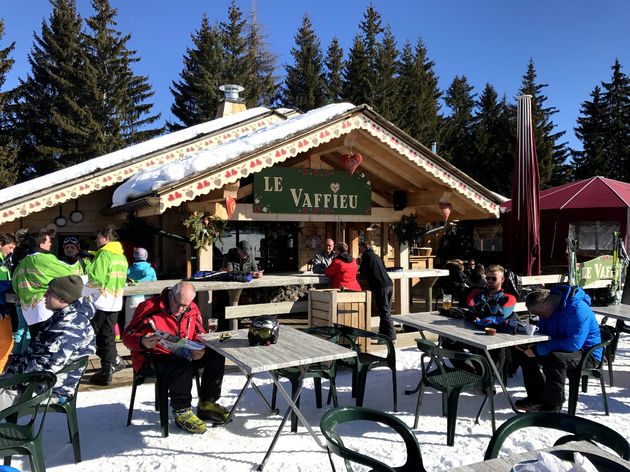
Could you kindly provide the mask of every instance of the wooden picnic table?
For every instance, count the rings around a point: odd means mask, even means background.
[[[330,284],[330,277],[309,272],[293,272],[286,273],[265,274],[260,278],[245,282],[223,281],[191,281],[197,291],[230,290],[284,286],[289,285]],[[149,295],[159,293],[165,288],[174,285],[182,279],[169,279],[171,280],[142,281],[133,286],[125,287],[124,295]],[[387,272],[392,280],[416,278],[434,278],[448,275],[448,271],[439,269],[417,269]]]
[[[422,331],[428,331],[461,343],[481,349],[489,362],[495,377],[499,383],[507,400],[514,411],[518,412],[508,392],[501,375],[490,353],[491,350],[510,347],[525,344],[531,344],[548,340],[550,336],[538,334],[528,335],[524,333],[511,334],[497,332],[494,336],[489,336],[481,329],[475,329],[473,323],[460,319],[452,318],[441,315],[434,311],[392,316],[392,320],[397,321]]]
[[[245,384],[230,411],[227,421],[231,419],[248,386],[251,384],[255,391],[263,401],[269,411],[273,411],[261,392],[253,382],[253,375],[264,373],[273,381],[281,395],[287,400],[289,407],[284,416],[269,448],[258,470],[263,469],[292,410],[295,413],[319,446],[325,448],[322,443],[300,411],[296,404],[302,389],[304,376],[309,365],[322,362],[328,362],[357,356],[356,352],[343,346],[338,345],[316,336],[308,334],[281,324],[277,343],[267,346],[250,346],[247,337],[248,330],[244,329],[230,331],[231,338],[222,342],[219,341],[219,333],[209,333],[198,337],[206,346],[234,362],[247,379]],[[290,367],[299,367],[300,375],[297,391],[293,397],[285,390],[274,373],[277,370]]]

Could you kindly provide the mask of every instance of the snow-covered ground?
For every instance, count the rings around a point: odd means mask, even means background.
[[[204,435],[192,435],[182,431],[171,421],[169,438],[161,438],[158,414],[153,408],[154,390],[152,385],[144,385],[138,388],[133,423],[129,428],[125,426],[131,387],[81,393],[78,400],[83,462],[75,466],[63,415],[51,414],[46,419],[44,437],[47,471],[116,471],[253,471],[262,460],[280,421],[280,416],[269,414],[253,390],[249,388],[233,420],[226,428],[210,428]],[[431,471],[443,470],[482,460],[492,432],[489,411],[484,413],[478,426],[473,418],[482,400],[482,396],[466,395],[461,398],[454,447],[446,447],[446,418],[441,417],[441,401],[438,392],[430,391],[425,394],[418,428],[415,432],[421,446],[425,468]],[[621,339],[615,363],[615,388],[607,387],[611,416],[605,416],[599,387],[592,379],[588,393],[579,393],[578,414],[605,424],[630,438],[630,338],[625,334]],[[309,471],[330,470],[327,455],[301,426],[297,434],[291,433],[287,424],[264,470],[273,471]],[[397,416],[409,425],[413,424],[417,395],[406,396],[401,392],[416,385],[419,378],[419,350],[411,348],[397,349],[397,362],[399,395]],[[351,434],[361,449],[374,456],[384,458],[395,457],[398,464],[404,463],[404,448],[390,429],[360,424]],[[393,412],[390,370],[379,369],[368,373],[368,386],[364,406]],[[503,450],[507,452],[550,446],[561,433],[543,432],[507,442]],[[324,411],[316,409],[312,380],[306,383],[302,398],[302,411],[319,434],[319,421]],[[239,372],[231,372],[224,378],[222,403],[229,407],[234,402],[245,380]],[[352,405],[349,372],[342,371],[338,378],[340,405]],[[513,414],[503,395],[498,393],[495,402],[498,426]],[[509,381],[508,387],[514,398],[524,396],[520,373]],[[22,470],[30,470],[25,456],[14,456],[12,465]],[[256,382],[269,398],[271,390],[271,382],[262,377]],[[339,460],[337,470],[345,470]],[[324,381],[324,396],[328,384]]]

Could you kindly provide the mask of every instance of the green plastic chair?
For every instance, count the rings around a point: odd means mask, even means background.
[[[530,427],[548,428],[567,432],[572,434],[560,438],[553,446],[564,444],[570,441],[586,440],[604,445],[616,452],[621,457],[625,460],[630,460],[630,445],[626,439],[616,431],[604,425],[585,418],[558,412],[530,412],[513,416],[501,425],[493,435],[487,448],[484,460],[492,459],[497,457],[504,441],[514,432],[520,429]]]
[[[582,392],[587,392],[588,378],[591,377],[599,379],[603,399],[605,414],[609,416],[609,410],[604,380],[604,363],[608,360],[610,369],[612,364],[607,355],[607,351],[608,347],[615,337],[614,329],[608,326],[600,326],[601,342],[583,353],[580,363],[576,369],[569,376],[569,390],[568,413],[575,416],[581,381]],[[589,367],[587,364],[592,352],[601,347],[603,350],[602,355],[602,359],[596,363],[594,367]]]
[[[0,388],[9,388],[20,385],[24,386],[24,390],[18,403],[0,411],[0,420],[7,418],[7,422],[0,423],[0,456],[4,457],[4,465],[11,465],[11,455],[28,455],[31,471],[36,472],[45,472],[45,465],[42,446],[42,431],[47,409],[52,393],[52,389],[56,381],[56,376],[49,372],[32,372],[16,375],[6,379],[0,380]],[[30,420],[25,424],[17,424],[10,419],[22,416],[22,411],[31,411]],[[36,423],[39,416],[39,425]]]
[[[344,459],[347,471],[352,472],[351,462],[369,466],[375,471],[408,472],[426,472],[422,459],[421,449],[414,434],[403,421],[392,415],[377,410],[359,407],[345,407],[332,409],[324,414],[320,422],[320,427],[326,441],[326,447],[333,472],[336,471],[332,457],[332,453]],[[402,437],[406,446],[406,453],[407,459],[404,465],[397,467],[390,466],[378,460],[358,452],[345,446],[342,439],[336,431],[337,426],[352,421],[368,421],[380,423],[390,427]]]
[[[310,365],[303,378],[313,378],[315,384],[316,408],[322,408],[321,382],[322,378],[329,380],[330,386],[329,394],[327,402],[329,404],[332,396],[333,405],[337,407],[338,403],[335,379],[337,371],[337,362],[334,361],[329,364],[325,364]],[[339,339],[340,333],[338,328],[331,326],[319,326],[303,329],[302,331],[313,335],[325,337],[330,342],[337,343]],[[299,368],[295,367],[280,369],[275,372],[278,376],[287,378],[291,381],[292,391],[291,396],[293,397],[297,391],[300,374]],[[298,424],[296,414],[292,412],[291,417],[291,431],[296,433]],[[274,383],[272,393],[271,408],[276,409],[277,387]],[[299,397],[295,403],[299,408]]]
[[[490,409],[493,433],[495,429],[495,417],[493,395],[493,376],[487,360],[480,355],[449,350],[441,348],[431,341],[423,339],[416,339],[418,349],[423,352],[421,360],[422,377],[415,416],[414,429],[417,428],[419,415],[425,387],[430,387],[442,392],[443,415],[447,416],[447,446],[454,446],[454,441],[459,397],[461,392],[470,390],[479,386],[486,394],[474,422],[478,424],[481,413],[489,397],[490,400]],[[480,374],[475,373],[453,367],[445,363],[444,360],[467,361],[479,367]],[[436,366],[433,370],[429,370],[432,365]]]
[[[49,403],[48,408],[48,412],[62,413],[66,415],[67,422],[70,441],[73,447],[75,464],[81,462],[80,441],[77,416],[76,407],[77,398],[80,381],[86,369],[89,360],[89,356],[85,356],[61,369],[57,374],[66,373],[81,369],[81,377],[73,395],[63,403]],[[21,408],[20,415],[23,416],[33,412]]]
[[[169,433],[168,427],[169,417],[168,387],[166,383],[157,372],[151,363],[153,374],[145,376],[138,374],[134,369],[131,395],[127,421],[127,426],[131,425],[137,387],[143,384],[149,380],[154,380],[155,386],[155,411],[159,411],[160,427],[162,437],[168,437]],[[203,370],[193,370],[198,393],[200,389],[200,374]],[[149,357],[145,362],[151,362]]]
[[[356,399],[356,406],[360,407],[363,406],[368,371],[382,366],[390,369],[392,373],[393,395],[393,410],[397,411],[396,353],[394,345],[391,339],[387,336],[369,331],[342,325],[336,325],[340,330],[339,344],[349,344],[352,349],[357,353],[357,357],[340,360],[338,364],[347,366],[353,369],[352,382],[352,394]],[[374,354],[361,352],[357,342],[360,337],[368,338],[370,340],[375,340],[381,344],[387,345],[387,355],[384,357]]]
[[[619,340],[621,333],[630,333],[630,327],[627,326],[623,320],[617,320],[617,321],[614,327],[606,324],[609,317],[604,317],[601,321],[600,326],[606,326],[607,329],[613,333],[613,338],[606,350],[606,360],[608,364],[610,386],[613,388],[614,384],[613,363],[615,359]]]
[[[53,412],[62,413],[66,415],[70,441],[73,447],[75,464],[81,462],[81,457],[80,440],[78,424],[76,407],[79,385],[87,366],[90,356],[86,356],[73,363],[68,365],[59,371],[58,374],[71,372],[75,370],[81,370],[81,377],[73,395],[63,403],[50,403],[48,409]]]

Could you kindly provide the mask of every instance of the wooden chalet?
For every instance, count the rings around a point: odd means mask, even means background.
[[[364,105],[335,104],[303,114],[293,110],[258,108],[244,111],[148,141],[0,191],[0,232],[14,232],[21,228],[54,230],[56,251],[66,235],[77,236],[86,247],[94,248],[93,233],[111,222],[121,229],[120,238],[132,246],[145,246],[156,265],[159,278],[185,277],[194,270],[215,268],[222,253],[244,238],[252,242],[257,260],[267,273],[305,271],[327,237],[347,242],[356,257],[361,238],[371,243],[390,264],[409,268],[409,250],[397,243],[392,227],[405,215],[414,215],[419,225],[444,220],[444,207],[450,210],[450,220],[498,218],[501,199]],[[226,197],[234,198],[237,204],[230,219],[231,233],[214,251],[192,251],[183,221],[195,211],[227,218]],[[133,183],[149,180],[150,187],[139,193]],[[351,176],[348,164],[358,160],[357,153],[362,159]],[[122,193],[124,201],[111,206]],[[280,195],[266,195],[273,189]]]

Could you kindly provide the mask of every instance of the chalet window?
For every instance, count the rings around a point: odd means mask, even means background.
[[[613,248],[613,232],[620,232],[620,222],[596,221],[585,221],[583,222],[571,222],[569,225],[569,238],[577,241],[577,248],[579,252],[612,252]]]
[[[296,223],[239,222],[232,225],[232,232],[220,242],[215,242],[215,256],[214,267],[220,267],[222,262],[216,265],[220,257],[218,250],[224,255],[241,241],[245,240],[249,242],[259,267],[267,273],[293,271],[297,271],[297,238],[299,229]]]

